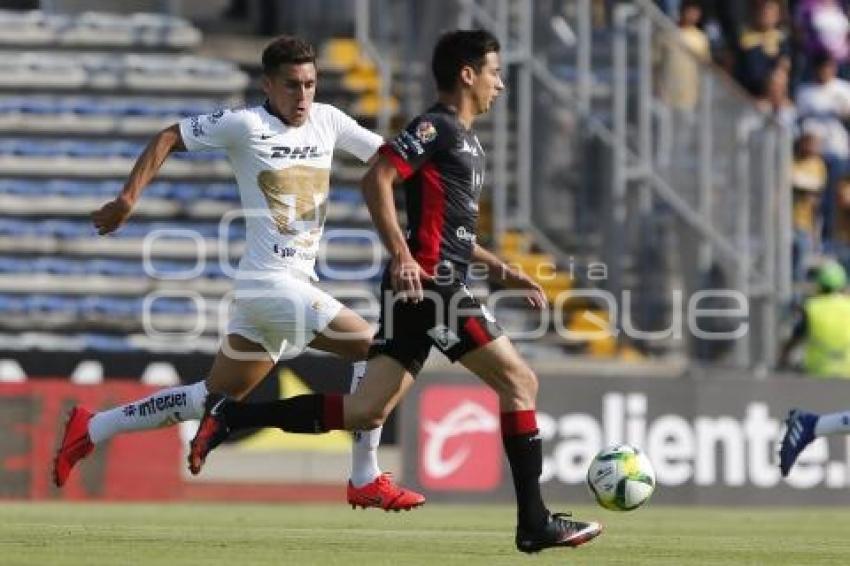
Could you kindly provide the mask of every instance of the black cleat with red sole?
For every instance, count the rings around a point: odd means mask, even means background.
[[[527,553],[535,553],[547,548],[556,547],[577,547],[591,540],[601,534],[603,528],[599,523],[578,521],[571,519],[569,513],[556,513],[549,516],[547,524],[538,531],[527,531],[517,526],[515,542],[518,550]]]

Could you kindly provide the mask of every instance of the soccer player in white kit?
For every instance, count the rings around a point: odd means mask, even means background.
[[[280,357],[309,347],[336,354],[355,363],[352,391],[362,377],[372,333],[367,321],[315,286],[315,265],[327,206],[333,150],[338,147],[367,163],[384,141],[332,105],[313,103],[317,79],[314,47],[300,38],[282,35],[267,46],[262,55],[263,71],[262,86],[268,98],[262,106],[222,111],[186,119],[157,134],[138,159],[120,195],[91,215],[100,235],[114,232],[126,221],[145,186],[149,184],[172,151],[226,150],[236,177],[245,216],[247,245],[236,275],[234,299],[227,334],[206,379],[194,384],[164,389],[142,400],[93,414],[79,405],[72,410],[54,463],[53,482],[62,487],[75,464],[90,453],[96,445],[120,433],[156,428],[202,417],[208,391],[242,398],[268,374]],[[381,428],[355,433],[347,501],[353,506],[378,507],[387,510],[409,509],[424,504],[424,496],[400,487],[378,467],[377,454]]]

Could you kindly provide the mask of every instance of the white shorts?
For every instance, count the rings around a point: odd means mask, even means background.
[[[326,328],[344,307],[340,302],[313,285],[308,276],[290,272],[282,272],[258,279],[236,279],[227,330],[227,334],[237,334],[263,346],[276,362],[283,356],[294,357],[304,350],[309,343]]]

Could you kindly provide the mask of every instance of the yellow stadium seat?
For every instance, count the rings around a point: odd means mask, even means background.
[[[356,40],[349,38],[334,38],[325,43],[322,50],[321,65],[327,69],[339,71],[346,71],[354,67],[360,62],[361,56],[361,51],[359,45]]]
[[[611,358],[616,356],[618,351],[618,344],[613,332],[602,332],[608,328],[609,318],[607,311],[595,309],[583,309],[575,312],[568,326],[570,332],[582,335],[587,345],[587,351],[592,357],[601,358]]]
[[[537,282],[542,286],[547,299],[550,303],[554,303],[561,293],[571,290],[573,287],[573,280],[566,274],[560,272],[551,277],[542,278]]]
[[[365,92],[378,92],[380,88],[380,77],[376,69],[371,65],[359,64],[347,71],[342,80],[343,86],[348,90],[360,93]]]
[[[544,279],[554,276],[557,272],[554,257],[549,254],[541,253],[523,253],[509,252],[503,254],[503,259],[510,265],[519,269],[528,275],[536,279]]]
[[[515,231],[509,231],[502,234],[501,245],[501,251],[504,253],[520,253],[528,250],[530,246],[530,240],[529,236],[521,232]]]
[[[357,116],[375,118],[383,106],[388,107],[391,114],[397,113],[400,107],[399,101],[394,96],[386,97],[382,102],[380,97],[376,94],[372,93],[365,93],[359,97],[352,108],[352,112]]]
[[[636,362],[645,360],[646,356],[638,350],[632,346],[626,345],[621,346],[618,352],[618,358],[623,361],[630,362]]]

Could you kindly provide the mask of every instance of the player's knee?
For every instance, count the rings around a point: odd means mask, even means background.
[[[389,410],[383,406],[376,404],[353,404],[346,411],[346,428],[350,430],[369,430],[382,426],[389,414]]]
[[[377,406],[368,407],[362,417],[362,429],[374,429],[382,426],[386,420],[389,412],[385,407],[376,405]]]
[[[505,369],[503,381],[506,385],[506,389],[505,394],[511,402],[520,406],[534,406],[538,391],[538,380],[536,374],[527,366],[523,364]]]

